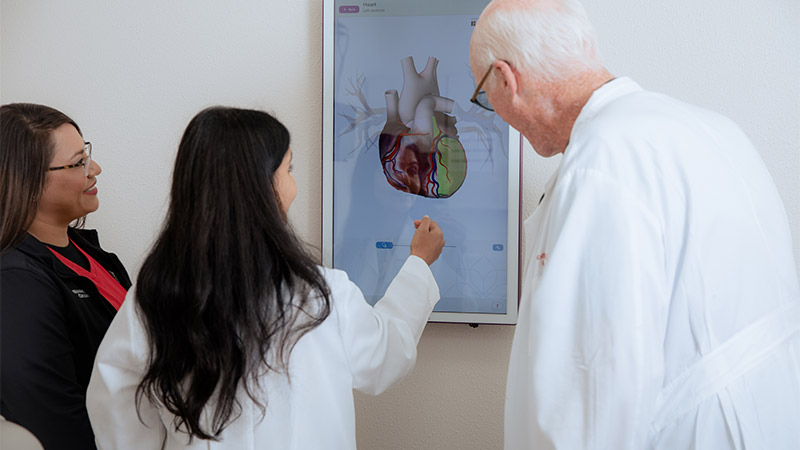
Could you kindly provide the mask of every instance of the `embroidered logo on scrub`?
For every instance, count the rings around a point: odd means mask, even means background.
[[[89,298],[89,296],[84,290],[80,289],[72,289],[73,294],[75,294],[79,298],[83,299],[85,298]]]
[[[541,266],[545,266],[546,259],[547,257],[546,253],[542,252],[544,253],[542,253],[536,257],[536,260],[541,262]]]

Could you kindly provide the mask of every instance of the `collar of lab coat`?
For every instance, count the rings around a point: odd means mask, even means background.
[[[594,91],[589,99],[582,109],[571,130],[570,143],[575,132],[579,129],[582,122],[590,120],[601,110],[607,105],[613,101],[625,95],[643,90],[639,84],[627,77],[620,77],[612,80],[604,84]],[[567,151],[570,148],[568,144]]]
[[[639,84],[627,77],[618,77],[604,84],[593,92],[590,98],[584,106],[574,124],[571,133],[570,142],[574,141],[572,138],[575,130],[580,128],[581,123],[585,121],[590,120],[602,109],[611,102],[625,95],[643,90]],[[545,185],[543,202],[547,200],[547,195],[552,189],[558,179],[563,162],[563,158],[558,168]],[[534,213],[525,222],[526,228],[529,221],[532,221]],[[565,152],[569,151],[569,143]],[[542,207],[542,203],[537,208]]]

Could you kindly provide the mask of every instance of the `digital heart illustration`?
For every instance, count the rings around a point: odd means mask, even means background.
[[[430,56],[422,72],[417,72],[413,59],[409,56],[400,61],[403,75],[403,85],[400,95],[395,89],[385,90],[386,120],[379,137],[379,153],[383,171],[388,183],[397,190],[430,198],[449,198],[463,185],[467,172],[467,160],[465,151],[459,139],[455,116],[453,115],[454,101],[440,95],[436,71],[439,60]]]

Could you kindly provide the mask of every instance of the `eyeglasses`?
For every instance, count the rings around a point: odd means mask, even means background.
[[[85,156],[82,160],[77,163],[73,164],[55,167],[51,167],[46,170],[51,171],[74,168],[78,167],[83,166],[84,177],[88,177],[92,158],[92,146],[90,142],[85,142],[84,151]]]
[[[484,109],[494,112],[494,110],[488,99],[488,97],[485,91],[480,89],[481,88],[490,74],[492,69],[492,65],[490,65],[489,68],[478,84],[470,100],[470,102],[475,104]]]

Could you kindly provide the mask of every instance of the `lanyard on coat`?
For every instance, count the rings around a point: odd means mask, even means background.
[[[112,275],[101,265],[85,252],[70,239],[70,242],[89,260],[90,268],[88,271],[79,265],[73,262],[48,246],[48,248],[60,261],[78,275],[88,279],[95,285],[101,295],[118,311],[125,298],[126,291]]]

